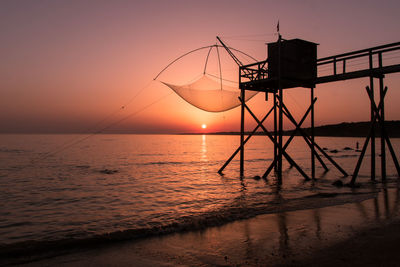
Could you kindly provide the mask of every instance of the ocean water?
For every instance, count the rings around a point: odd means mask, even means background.
[[[346,183],[350,178],[345,178],[325,159],[330,170],[326,173],[316,160],[317,180],[306,182],[296,169],[284,163],[283,185],[279,186],[273,173],[266,180],[253,178],[257,175],[262,175],[272,160],[272,143],[264,136],[254,136],[245,147],[245,178],[239,179],[239,157],[234,159],[221,176],[217,172],[238,146],[240,136],[208,135],[95,135],[65,150],[59,149],[66,143],[81,139],[81,135],[0,135],[0,248],[24,247],[28,244],[61,244],[68,242],[131,239],[140,237],[202,228],[251,217],[259,214],[278,212],[284,207],[289,210],[303,209],[333,205],[362,200],[373,196],[380,188],[380,184],[371,184],[369,178],[370,154],[366,154],[359,178],[360,188],[334,187],[331,182],[341,179]],[[316,141],[351,175],[359,154],[355,149],[357,141],[362,146],[364,138],[345,138],[317,137]],[[310,152],[301,137],[295,137],[287,151],[306,173],[310,174]],[[386,160],[389,185],[396,182],[396,172],[389,153]],[[399,151],[400,139],[391,139],[395,150]],[[377,172],[379,181],[380,161],[377,156]]]

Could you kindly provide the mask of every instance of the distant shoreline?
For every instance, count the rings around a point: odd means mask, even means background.
[[[370,121],[365,122],[344,122],[336,124],[317,126],[314,129],[314,135],[321,137],[366,137],[370,126]],[[8,135],[12,134],[19,135],[37,134],[48,135],[64,135],[62,134],[81,135],[115,134],[138,135],[240,135],[240,132],[236,131],[224,132],[205,132],[183,133],[143,133],[124,131],[117,131],[113,132],[109,131],[109,132],[96,133],[90,132],[0,132],[0,135]],[[400,138],[400,120],[396,121],[385,121],[386,130],[391,138]],[[287,136],[291,135],[294,129],[283,131],[283,136]],[[377,122],[375,136],[379,138],[380,134],[379,125]],[[265,132],[259,131],[253,135],[265,136]],[[310,134],[311,130],[310,128],[301,128],[308,134]],[[252,132],[245,132],[246,136]],[[268,129],[272,135],[272,129]],[[297,131],[296,136],[301,135]]]
[[[365,137],[368,133],[370,125],[370,122],[342,122],[344,123],[334,124],[328,125],[318,126],[314,128],[314,136],[327,137]],[[385,126],[389,136],[395,138],[400,138],[400,121],[386,121]],[[215,132],[211,133],[181,133],[181,135],[204,135],[202,134],[211,135],[240,135],[240,132]],[[294,130],[287,130],[283,132],[283,136],[290,136]],[[375,134],[376,138],[380,136],[379,124],[377,124]],[[311,134],[311,128],[302,128],[307,134]],[[259,131],[253,135],[259,135],[263,136],[267,134],[263,133],[265,132]],[[297,136],[301,135],[298,131],[295,135]],[[246,136],[252,132],[245,132]],[[271,130],[271,134],[273,133]]]

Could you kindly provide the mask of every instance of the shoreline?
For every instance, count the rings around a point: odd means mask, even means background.
[[[357,265],[361,262],[365,264],[391,266],[397,262],[398,258],[395,244],[400,240],[400,221],[399,217],[400,203],[400,187],[387,189],[383,188],[376,197],[359,202],[327,207],[259,215],[253,218],[235,221],[221,226],[209,227],[205,229],[172,234],[116,243],[96,248],[69,252],[63,255],[40,259],[36,261],[27,262],[26,266],[61,265],[69,266],[76,265],[119,265],[166,266],[180,265],[189,266],[219,265],[224,266],[240,265],[257,266],[310,266]],[[374,252],[378,247],[379,253]]]
[[[396,220],[380,225],[373,226],[369,228],[359,232],[352,237],[337,243],[327,248],[317,251],[310,256],[297,262],[296,264],[302,266],[398,266],[400,261],[400,255],[398,252],[398,246],[400,239],[400,219],[397,218]],[[291,266],[291,264],[287,264],[287,266]]]

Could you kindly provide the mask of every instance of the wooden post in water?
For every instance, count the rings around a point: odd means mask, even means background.
[[[245,90],[243,89],[241,89],[241,118],[240,137],[240,178],[243,178],[244,174],[244,126],[245,108]]]
[[[311,146],[312,144],[311,151],[311,170],[312,174],[310,178],[315,179],[315,150],[314,131],[314,91],[314,87],[312,87],[311,90]]]
[[[282,39],[280,34],[279,33],[278,46],[278,82],[279,104],[279,112],[278,133],[278,169],[277,173],[278,177],[278,184],[282,184],[282,146],[283,140],[282,136],[283,124],[283,105],[282,107],[283,99],[283,91],[281,81],[281,51]]]
[[[275,139],[274,146],[274,171],[277,172],[277,103],[276,92],[274,92],[273,94],[274,104],[273,102],[274,112],[274,141]]]
[[[372,132],[371,133],[371,180],[375,182],[375,120],[373,104],[374,98],[374,78],[371,72],[370,78],[369,76],[370,82],[370,90],[372,95],[370,109],[371,109],[370,113],[371,121]],[[371,49],[369,52],[369,67],[372,72],[373,67],[373,57]]]
[[[384,85],[383,80],[384,76],[380,74],[379,79],[379,83],[380,101],[381,105],[380,112],[381,121],[380,119],[380,130],[381,158],[381,178],[384,182],[386,179],[386,152],[384,132],[385,132],[384,123],[385,123],[384,100]],[[382,54],[380,53],[379,52],[378,57],[379,67],[382,67]]]

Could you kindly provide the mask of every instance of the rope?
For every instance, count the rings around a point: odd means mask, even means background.
[[[111,112],[106,116],[102,119],[96,123],[82,131],[80,132],[96,132],[96,128],[106,121],[113,117],[120,112],[126,109],[127,106],[140,95],[140,93],[144,91],[151,83],[153,81],[151,81],[148,83],[143,87],[130,99],[123,105],[119,108]],[[49,151],[45,153],[44,158],[47,158],[47,155],[51,155],[55,152],[53,151],[63,150],[62,148],[66,147],[70,147],[70,145],[75,143],[80,137],[75,137],[63,143],[59,146],[53,150]]]
[[[218,79],[221,78],[219,76],[208,73],[206,73],[204,74]],[[229,82],[236,84],[237,86],[238,82],[236,81],[235,81],[227,79],[225,79],[225,78],[221,80]]]
[[[244,38],[251,37],[256,37],[269,36],[273,36],[277,33],[268,33],[264,34],[255,34],[239,35],[222,36],[220,36],[226,39]]]
[[[108,125],[102,128],[101,129],[89,134],[86,136],[77,138],[74,140],[69,141],[65,143],[53,150],[49,152],[48,152],[43,156],[38,159],[39,160],[43,160],[48,158],[49,157],[59,153],[90,138],[91,137],[101,133],[110,128],[126,120],[131,117],[136,115],[157,103],[173,93],[174,92],[170,92],[147,105],[143,107],[143,108],[132,113],[115,122],[111,123]],[[32,160],[32,163],[37,162],[34,160]]]

